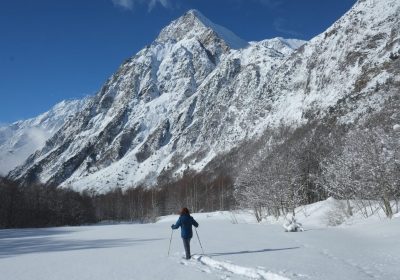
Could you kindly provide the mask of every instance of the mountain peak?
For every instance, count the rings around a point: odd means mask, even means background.
[[[179,18],[171,22],[167,27],[163,28],[156,40],[160,42],[171,40],[179,41],[185,39],[197,38],[201,38],[205,33],[211,30],[215,32],[219,38],[223,40],[230,48],[235,49],[245,48],[248,44],[247,42],[240,38],[231,31],[226,28],[221,26],[214,23],[206,17],[199,11],[192,8]]]
[[[190,15],[192,15],[200,19],[201,18],[205,16],[202,13],[196,9],[192,9],[188,10],[185,14]]]
[[[182,17],[191,17],[196,20],[200,21],[202,24],[206,26],[210,24],[209,23],[213,24],[212,22],[199,11],[195,9],[191,9],[187,11]]]

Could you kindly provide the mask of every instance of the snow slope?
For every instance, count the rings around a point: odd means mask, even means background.
[[[46,141],[67,121],[75,114],[82,109],[87,100],[87,98],[79,100],[73,100],[63,101],[55,105],[53,108],[37,117],[26,120],[13,123],[9,125],[0,127],[0,175],[7,175],[8,172],[24,162],[30,155],[44,146]]]
[[[193,214],[200,224],[198,231],[205,253],[201,255],[201,249],[195,235],[191,242],[192,246],[193,259],[189,261],[183,260],[183,246],[177,230],[173,232],[170,257],[167,256],[169,241],[171,234],[170,225],[176,221],[177,216],[162,217],[159,222],[152,224],[127,224],[33,229],[0,230],[0,271],[1,279],[10,280],[33,280],[116,279],[120,280],[175,279],[263,279],[278,280],[295,279],[326,280],[349,279],[356,280],[375,279],[396,280],[400,274],[400,244],[397,239],[400,228],[400,218],[375,220],[350,226],[333,228],[320,225],[308,226],[307,220],[302,220],[306,231],[297,233],[286,233],[280,224],[256,224],[251,216],[245,213],[236,213],[237,224],[232,223],[232,212]],[[317,216],[324,216],[317,209],[329,209],[329,201],[310,206],[312,220],[317,221]]]

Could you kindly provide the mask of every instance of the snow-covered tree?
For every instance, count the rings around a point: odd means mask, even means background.
[[[346,137],[344,146],[341,153],[332,155],[323,165],[323,175],[326,189],[328,193],[342,199],[374,200],[378,200],[387,217],[392,217],[393,211],[391,201],[398,200],[400,176],[399,169],[399,139],[395,130],[387,131],[381,128],[365,128],[350,131]]]
[[[267,152],[260,153],[254,157],[240,173],[235,184],[235,197],[241,207],[253,209],[258,221],[260,221],[265,210],[270,214],[277,216],[291,212],[303,201],[304,187],[301,181],[301,171],[298,164],[294,147],[280,144],[270,148]]]

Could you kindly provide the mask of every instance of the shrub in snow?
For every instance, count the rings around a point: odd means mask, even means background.
[[[234,210],[230,212],[229,211],[230,216],[230,220],[232,224],[238,224],[238,222],[235,211]]]
[[[400,56],[399,54],[394,53],[390,53],[389,57],[391,60],[395,60],[399,58]]]
[[[304,231],[302,224],[297,222],[294,216],[291,217],[293,218],[283,225],[284,229],[285,227],[285,232],[293,232]]]
[[[333,205],[331,209],[327,212],[325,217],[328,226],[337,226],[343,224],[350,216],[347,209],[348,209],[344,201],[340,201],[331,199],[333,200]]]

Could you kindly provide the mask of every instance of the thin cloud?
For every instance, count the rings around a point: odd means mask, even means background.
[[[302,36],[302,34],[294,30],[290,29],[286,27],[287,23],[287,21],[283,18],[276,18],[273,23],[273,25],[276,31],[289,35],[294,36],[298,36],[298,37]]]
[[[148,9],[150,13],[158,4],[165,8],[172,8],[172,6],[170,0],[112,0],[113,4],[118,7],[122,8],[126,10],[133,10],[136,5],[147,5]]]
[[[150,0],[149,4],[148,5],[148,10],[151,11],[158,3],[162,5],[165,8],[170,8],[172,7],[170,1],[168,0]]]
[[[114,5],[122,8],[128,10],[132,10],[134,7],[134,0],[112,0],[112,1]]]

